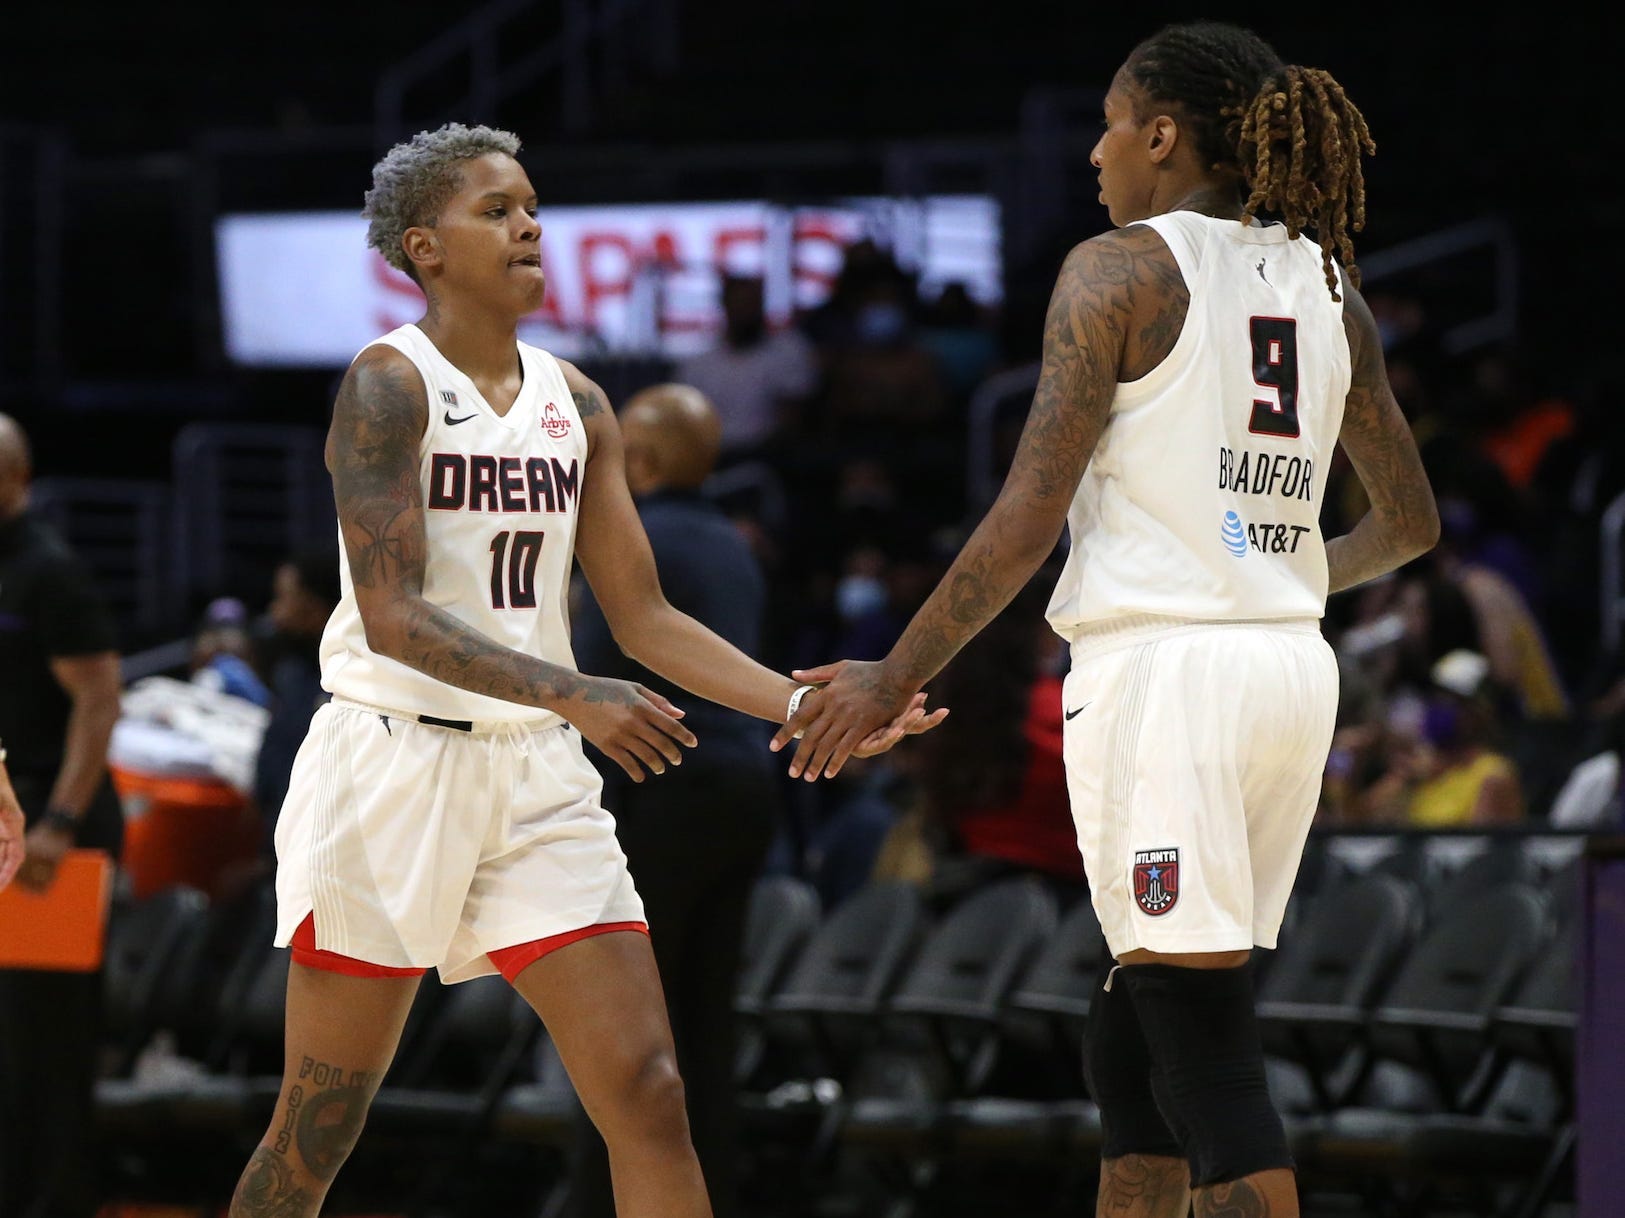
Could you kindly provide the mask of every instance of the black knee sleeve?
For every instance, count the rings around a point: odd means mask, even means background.
[[[1155,964],[1119,968],[1114,987],[1127,989],[1153,1063],[1152,1084],[1158,1106],[1189,1160],[1192,1187],[1231,1181],[1265,1170],[1294,1167],[1281,1122],[1268,1092],[1256,1019],[1250,968],[1198,969]]]
[[[1091,1096],[1100,1108],[1103,1134],[1102,1157],[1110,1159],[1129,1154],[1183,1157],[1185,1152],[1161,1114],[1151,1089],[1152,1061],[1131,1000],[1124,986],[1114,981],[1110,990],[1096,986],[1085,1027],[1084,1070]]]

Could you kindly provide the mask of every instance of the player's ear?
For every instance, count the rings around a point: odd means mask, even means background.
[[[438,238],[433,229],[425,226],[414,226],[406,230],[402,237],[402,246],[406,255],[418,270],[420,282],[423,270],[431,266],[439,266],[443,260],[443,251]]]
[[[1152,119],[1147,128],[1147,146],[1148,156],[1154,164],[1164,163],[1171,156],[1178,143],[1180,132],[1177,121],[1172,115],[1162,114]]]

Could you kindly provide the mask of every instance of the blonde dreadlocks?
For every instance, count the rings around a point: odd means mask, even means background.
[[[1364,228],[1366,212],[1362,156],[1376,150],[1363,116],[1338,82],[1325,70],[1284,64],[1269,45],[1248,30],[1222,23],[1196,22],[1169,26],[1136,47],[1124,67],[1149,100],[1177,105],[1194,134],[1197,152],[1214,170],[1233,173],[1246,188],[1244,215],[1265,212],[1282,220],[1292,237],[1311,230],[1321,248],[1328,286],[1334,299],[1341,299],[1334,256],[1342,262],[1352,283],[1360,284],[1350,234]]]

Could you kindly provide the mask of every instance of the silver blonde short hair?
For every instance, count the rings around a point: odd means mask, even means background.
[[[391,266],[416,278],[415,271],[402,246],[403,235],[409,227],[434,225],[441,210],[462,185],[459,162],[495,152],[516,157],[522,143],[518,137],[510,132],[488,127],[450,123],[435,130],[422,132],[395,146],[372,168],[372,188],[366,192],[361,215],[369,221],[367,241]]]

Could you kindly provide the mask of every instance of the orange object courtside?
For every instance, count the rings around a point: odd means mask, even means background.
[[[114,870],[110,856],[104,851],[80,849],[67,853],[50,888],[39,894],[15,883],[0,893],[0,968],[89,972],[101,967]]]

